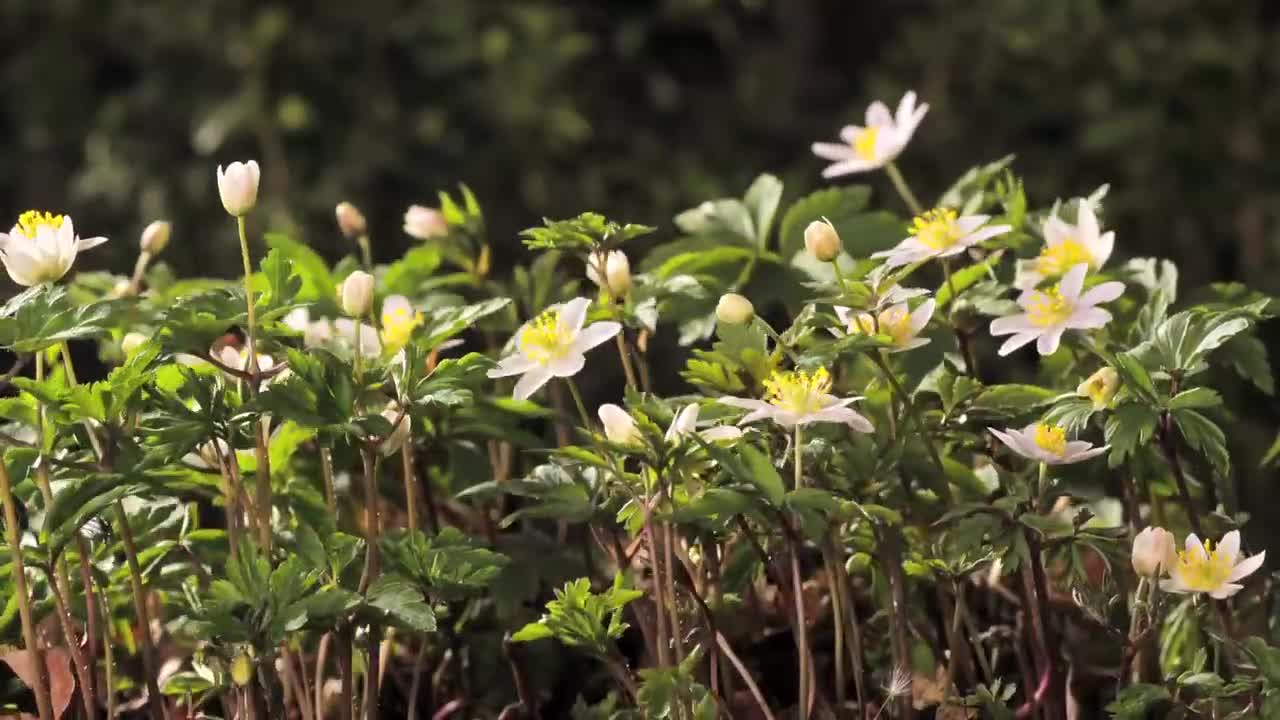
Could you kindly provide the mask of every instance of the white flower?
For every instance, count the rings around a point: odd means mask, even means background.
[[[309,309],[305,307],[300,307],[292,310],[283,317],[282,323],[287,327],[304,335],[304,347],[309,348],[324,344],[332,337],[333,329],[332,324],[327,318],[311,322]]]
[[[526,399],[554,377],[571,377],[581,370],[585,363],[585,352],[612,338],[620,332],[621,324],[611,321],[599,322],[583,327],[590,299],[576,298],[568,302],[552,306],[522,327],[515,336],[516,353],[502,359],[495,368],[488,371],[488,377],[493,378],[522,375],[515,387],[513,395],[516,399]]]
[[[364,271],[356,270],[346,277],[339,286],[338,291],[340,302],[343,312],[352,317],[361,318],[368,314],[372,306],[373,300],[375,280],[372,275]]]
[[[217,182],[222,203],[229,214],[236,217],[241,217],[248,214],[256,204],[260,175],[259,165],[253,159],[245,163],[233,162],[224,169],[220,164],[217,169]]]
[[[1174,535],[1161,527],[1149,526],[1137,534],[1133,540],[1131,558],[1133,568],[1139,576],[1154,577],[1171,568],[1177,562]]]
[[[677,442],[684,437],[696,431],[696,427],[700,408],[697,403],[690,403],[681,409],[674,418],[665,435],[666,441],[670,443]],[[737,440],[743,433],[739,428],[731,426],[716,426],[698,431],[698,435],[709,442]]]
[[[0,233],[0,259],[12,280],[19,285],[30,286],[57,281],[66,274],[74,262],[78,253],[106,242],[106,237],[80,238],[76,236],[71,217],[32,210],[23,213],[8,234]]]
[[[1177,561],[1168,568],[1170,577],[1162,581],[1160,587],[1168,592],[1185,594],[1203,592],[1216,599],[1226,599],[1244,588],[1239,582],[1260,568],[1265,560],[1265,551],[1245,559],[1240,558],[1240,538],[1238,530],[1226,533],[1215,550],[1210,541],[1201,542],[1194,533],[1186,538],[1184,551],[1178,553]]]
[[[1080,198],[1076,224],[1072,225],[1053,215],[1046,220],[1043,226],[1045,245],[1038,257],[1019,262],[1017,284],[1020,289],[1032,288],[1049,279],[1059,278],[1076,265],[1083,263],[1095,271],[1100,269],[1111,255],[1114,244],[1114,232],[1101,233],[1097,219],[1087,200]]]
[[[381,311],[382,333],[382,341],[389,349],[396,350],[403,348],[409,341],[414,331],[425,322],[424,314],[413,307],[411,302],[404,295],[393,295],[385,298]]]
[[[818,260],[824,262],[831,262],[838,258],[842,250],[841,238],[832,224],[825,219],[812,221],[806,228],[804,234],[804,243],[807,251]]]
[[[604,276],[607,286],[602,282],[598,267],[601,261],[599,254],[593,253],[587,258],[586,273],[589,280],[598,286],[608,291],[610,295],[617,296],[625,295],[630,289],[632,285],[629,261],[625,253],[620,250],[614,250],[605,254],[603,262],[605,271]]]
[[[862,398],[859,397],[837,398],[829,393],[832,381],[825,367],[814,371],[775,371],[765,383],[766,400],[732,397],[722,397],[719,402],[752,411],[740,420],[740,425],[768,418],[785,428],[817,422],[831,422],[844,423],[857,432],[870,432],[874,429],[868,420],[847,406]]]
[[[435,209],[413,204],[405,213],[403,228],[406,234],[417,239],[426,240],[446,236],[449,230],[447,222],[441,212]]]
[[[1094,447],[1087,441],[1067,441],[1065,429],[1059,426],[1043,423],[1035,423],[1022,429],[1009,429],[1002,431],[992,428],[987,428],[1009,448],[1018,454],[1029,459],[1050,465],[1071,464],[1090,459],[1107,451],[1109,446]]]
[[[819,142],[812,145],[813,154],[834,163],[823,170],[823,177],[829,178],[877,169],[892,161],[902,152],[929,108],[927,104],[916,105],[916,93],[910,90],[902,98],[895,115],[891,115],[887,106],[878,99],[867,108],[864,126],[848,125],[839,132],[842,143],[831,143]]]
[[[1093,408],[1098,411],[1105,409],[1111,405],[1120,386],[1120,379],[1117,371],[1113,367],[1105,366],[1094,373],[1077,387],[1076,394],[1091,400]]]
[[[401,414],[401,409],[393,403],[387,406],[381,414],[389,423],[396,423],[381,444],[381,452],[384,457],[391,456],[397,452],[404,446],[410,435],[411,425],[411,418],[407,412]]]
[[[873,253],[872,258],[884,258],[886,267],[898,267],[933,258],[943,258],[956,255],[985,240],[1011,231],[1012,227],[1008,225],[996,225],[983,227],[990,219],[990,215],[976,215],[958,216],[953,209],[934,209],[914,218],[907,237],[892,249]]]
[[[140,238],[140,247],[141,251],[150,255],[157,255],[163,251],[169,242],[172,228],[170,222],[158,220],[149,224],[144,230]]]
[[[891,305],[876,315],[869,312],[856,312],[846,307],[834,306],[835,313],[849,334],[874,334],[887,335],[892,339],[894,346],[890,352],[899,352],[916,348],[928,344],[930,339],[919,337],[919,333],[926,327],[932,316],[936,305],[935,300],[931,298],[921,303],[913,312],[905,301]]]
[[[715,312],[718,322],[730,325],[746,324],[754,318],[754,308],[750,300],[740,294],[732,293],[725,293],[718,301]]]
[[[1121,296],[1125,288],[1123,283],[1114,281],[1102,283],[1082,293],[1083,284],[1088,265],[1081,263],[1069,270],[1058,285],[1045,290],[1025,289],[1016,301],[1026,312],[993,320],[990,329],[992,336],[1013,335],[999,348],[998,355],[1005,356],[1033,341],[1037,341],[1037,349],[1041,355],[1050,355],[1057,351],[1063,333],[1068,330],[1084,330],[1101,328],[1110,321],[1112,314],[1096,305],[1114,300]]]
[[[223,366],[244,372],[249,372],[249,355],[247,349],[243,347],[236,347],[229,345],[225,345],[217,352],[216,357]],[[265,374],[274,368],[274,360],[270,355],[258,354],[257,359],[258,371]]]
[[[606,437],[612,442],[622,445],[629,445],[639,443],[641,437],[634,419],[627,411],[615,404],[609,403],[601,405],[598,409],[598,415],[604,429]]]
[[[350,202],[345,201],[338,204],[335,208],[335,217],[340,230],[347,239],[357,239],[367,234],[367,220],[360,210]]]
[[[131,356],[149,340],[148,336],[138,332],[130,332],[125,335],[121,342],[121,348],[126,356]]]

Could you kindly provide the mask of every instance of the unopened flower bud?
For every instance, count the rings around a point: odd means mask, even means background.
[[[225,209],[231,216],[242,217],[248,214],[256,204],[260,177],[259,165],[253,159],[245,163],[233,162],[224,169],[221,165],[217,169],[217,179],[220,196]]]
[[[127,279],[120,279],[114,284],[111,295],[116,298],[123,298],[135,296],[135,289],[133,283]]]
[[[375,280],[371,274],[358,270],[353,272],[340,284],[339,289],[340,302],[343,312],[352,317],[359,318],[368,315],[372,306]]]
[[[604,429],[606,437],[612,442],[623,445],[637,443],[640,439],[639,431],[633,418],[622,408],[615,404],[604,404],[599,407],[598,414]]]
[[[149,339],[146,335],[136,332],[130,332],[124,336],[121,342],[121,348],[126,356],[131,356]]]
[[[619,250],[607,252],[603,259],[605,273],[604,278],[607,282],[607,287],[602,283],[598,267],[601,262],[600,256],[594,253],[588,258],[587,267],[587,276],[593,283],[606,289],[613,295],[620,296],[626,294],[632,286],[632,280],[630,270],[629,261],[625,253]]]
[[[238,686],[243,687],[247,685],[252,681],[254,672],[253,661],[247,652],[242,651],[236,655],[231,664],[231,676],[234,683]]]
[[[344,201],[338,204],[335,209],[336,220],[340,230],[347,239],[353,240],[367,235],[367,222],[365,216],[352,203]]]
[[[171,232],[171,223],[159,220],[151,222],[144,230],[140,239],[140,250],[153,256],[161,253],[169,243]]]
[[[394,405],[389,405],[381,414],[390,423],[397,423],[382,443],[381,450],[384,456],[390,456],[402,449],[410,436],[411,424],[409,413],[401,413],[401,409]]]
[[[717,304],[715,314],[719,322],[732,325],[746,324],[754,318],[754,308],[751,302],[744,296],[734,293],[727,293],[722,296]]]
[[[435,209],[413,204],[406,212],[404,218],[404,231],[412,237],[422,240],[437,238],[446,236],[449,230],[447,222],[442,213]]]
[[[1176,556],[1175,541],[1172,533],[1160,527],[1148,526],[1134,538],[1132,549],[1132,564],[1137,575],[1145,577],[1153,577],[1168,569],[1173,565]]]
[[[841,240],[833,225],[828,220],[812,221],[807,227],[804,234],[804,239],[806,250],[821,262],[830,262],[838,258],[841,252]]]
[[[1077,395],[1091,400],[1095,410],[1102,410],[1110,406],[1120,386],[1120,379],[1118,373],[1114,368],[1108,366],[1100,369],[1094,373],[1077,387]]]

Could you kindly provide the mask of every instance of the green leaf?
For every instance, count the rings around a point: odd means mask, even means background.
[[[737,447],[738,453],[745,465],[747,477],[738,479],[744,479],[758,487],[774,507],[782,507],[786,494],[785,485],[780,475],[767,454],[755,446],[744,442]]]
[[[411,247],[403,257],[388,266],[381,280],[381,291],[388,295],[397,294],[412,296],[420,292],[423,284],[429,280],[441,263],[441,252],[439,246],[432,244],[424,244]]]
[[[1197,411],[1183,408],[1172,410],[1172,416],[1189,445],[1203,454],[1213,467],[1216,474],[1222,479],[1230,475],[1230,456],[1226,446],[1226,440],[1223,431],[1212,421]]]
[[[958,296],[984,278],[994,275],[994,268],[997,267],[1004,253],[1003,250],[996,250],[980,262],[970,265],[952,273],[950,284],[944,281],[935,292],[936,305],[937,311],[945,308],[952,299],[952,289]]]
[[[1058,395],[1053,391],[1033,385],[1019,384],[1006,384],[986,387],[973,398],[971,406],[974,410],[991,412],[1000,415],[1022,415],[1050,402]]]
[[[1108,458],[1110,467],[1118,467],[1141,446],[1147,443],[1151,438],[1159,418],[1155,410],[1141,403],[1126,403],[1118,407],[1108,418],[1105,427],[1105,439],[1111,448]]]
[[[293,271],[293,264],[284,251],[272,249],[262,261],[260,266],[262,274],[266,281],[268,290],[258,301],[268,307],[277,308],[291,305],[302,288],[302,280]]]
[[[783,184],[778,178],[768,174],[761,174],[749,187],[744,197],[744,204],[751,213],[756,245],[762,248],[767,247],[771,227],[782,196]]]
[[[1110,713],[1115,720],[1147,720],[1151,709],[1169,700],[1171,696],[1167,689],[1159,685],[1139,683],[1126,687],[1117,695],[1116,699],[1107,705],[1105,710]]]
[[[21,353],[41,351],[63,342],[100,336],[106,333],[109,318],[114,308],[114,301],[105,301],[77,306],[68,296],[66,286],[42,283],[10,299],[0,311],[0,345]]]
[[[527,229],[520,234],[524,244],[531,249],[556,249],[581,253],[589,251],[598,246],[613,247],[633,239],[653,232],[656,228],[632,224],[623,225],[609,220],[599,213],[587,212],[574,218],[554,221],[544,218],[544,227]]]
[[[1215,357],[1228,363],[1239,376],[1252,383],[1267,396],[1275,395],[1275,384],[1266,346],[1259,338],[1247,335],[1238,335],[1225,342],[1220,353],[1215,353]]]
[[[1222,397],[1215,391],[1206,387],[1195,387],[1183,391],[1170,400],[1167,407],[1171,410],[1199,408],[1214,408],[1222,405]]]
[[[828,219],[840,235],[844,251],[852,257],[864,257],[875,251],[889,247],[903,236],[903,229],[899,220],[888,212],[867,212],[871,191],[867,185],[852,185],[819,190],[793,202],[784,213],[779,229],[779,254],[785,258],[791,258],[804,249],[804,230],[814,220]]]
[[[1131,352],[1120,352],[1115,355],[1113,366],[1121,377],[1123,384],[1135,392],[1143,399],[1150,403],[1158,403],[1158,394],[1149,374],[1140,361]]]
[[[394,623],[408,629],[420,632],[433,632],[436,628],[435,614],[427,604],[420,590],[409,579],[393,574],[383,574],[370,585],[366,598],[366,603],[369,607],[377,610]]]
[[[333,305],[337,283],[323,258],[310,247],[283,233],[265,233],[264,239],[268,247],[274,251],[278,251],[291,262],[293,270],[301,283],[295,299],[300,302],[310,302],[325,301]]]
[[[142,492],[147,486],[128,482],[120,475],[95,474],[70,481],[57,492],[44,518],[42,531],[43,541],[51,557],[59,555],[66,544],[73,539],[83,525],[122,498]]]

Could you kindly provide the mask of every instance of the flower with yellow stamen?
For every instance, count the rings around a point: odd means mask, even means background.
[[[1207,540],[1202,543],[1194,533],[1186,538],[1184,550],[1178,553],[1177,558],[1168,569],[1170,577],[1162,581],[1160,587],[1167,592],[1186,594],[1191,593],[1206,593],[1216,599],[1225,599],[1239,592],[1244,587],[1239,582],[1260,568],[1265,560],[1265,551],[1244,559],[1240,555],[1240,535],[1238,530],[1226,533],[1216,548]]]
[[[1049,465],[1072,464],[1093,458],[1107,451],[1109,446],[1095,447],[1087,441],[1072,441],[1067,439],[1065,429],[1060,426],[1044,423],[1035,423],[1020,429],[1007,429],[1002,431],[994,428],[988,428],[1001,442],[1016,453],[1026,458]]]
[[[382,307],[381,320],[382,328],[381,337],[385,349],[396,351],[404,347],[410,339],[414,331],[424,323],[424,317],[422,313],[415,310],[410,302],[404,295],[393,295],[386,298]]]
[[[1095,410],[1103,410],[1110,406],[1114,400],[1120,385],[1120,380],[1117,370],[1108,366],[1099,369],[1077,387],[1077,395],[1090,399]]]
[[[0,260],[15,283],[28,287],[61,279],[69,270],[80,252],[106,242],[106,237],[80,238],[75,235],[72,219],[68,216],[32,210],[23,213],[8,234],[0,233]]]
[[[1101,233],[1096,215],[1086,198],[1078,201],[1077,221],[1074,225],[1066,222],[1055,215],[1048,218],[1043,225],[1045,245],[1037,257],[1019,262],[1016,284],[1021,289],[1034,288],[1046,280],[1060,278],[1076,265],[1085,264],[1093,271],[1101,269],[1111,255],[1114,245],[1114,232]]]
[[[1011,231],[1012,227],[1008,225],[985,226],[992,216],[986,215],[973,215],[959,216],[954,209],[938,208],[924,213],[914,219],[908,229],[908,236],[893,248],[871,254],[873,258],[883,258],[887,268],[898,267],[933,258],[944,258],[957,255],[983,241]]]
[[[932,298],[923,302],[913,312],[905,301],[892,305],[874,315],[870,312],[856,312],[847,307],[835,306],[834,311],[848,334],[877,334],[889,336],[893,342],[893,347],[890,352],[899,352],[920,347],[929,343],[929,339],[919,337],[919,333],[926,327],[932,316],[936,305]]]
[[[1025,312],[995,319],[990,326],[992,336],[1012,335],[997,352],[1003,357],[1035,340],[1040,355],[1050,355],[1057,351],[1063,334],[1068,330],[1087,330],[1101,328],[1111,320],[1111,313],[1097,305],[1114,300],[1121,296],[1125,288],[1123,283],[1113,281],[1100,284],[1084,292],[1083,285],[1088,266],[1082,263],[1069,270],[1059,284],[1046,290],[1030,289],[1024,290],[1017,301]]]
[[[874,429],[868,420],[847,406],[862,398],[858,397],[838,398],[830,393],[832,382],[830,375],[824,367],[813,371],[774,371],[764,384],[766,391],[765,399],[726,397],[719,399],[722,403],[750,410],[748,414],[740,420],[739,424],[746,424],[763,419],[771,419],[785,428],[817,422],[845,423],[857,432],[870,432]]]
[[[814,154],[833,163],[823,171],[823,177],[830,178],[877,169],[893,161],[904,149],[929,108],[927,104],[916,105],[917,99],[915,92],[909,91],[902,98],[896,112],[892,114],[883,102],[875,101],[867,108],[864,126],[847,125],[840,132],[841,143],[820,142],[812,144]]]
[[[515,335],[516,352],[502,359],[495,368],[488,371],[488,377],[493,378],[521,375],[512,395],[517,399],[526,399],[554,377],[570,377],[578,373],[585,365],[585,352],[616,336],[621,330],[621,324],[611,321],[599,322],[584,326],[590,299],[576,298],[566,303],[552,306],[522,327]]]

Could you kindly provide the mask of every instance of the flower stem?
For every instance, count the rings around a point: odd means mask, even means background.
[[[591,421],[582,397],[576,384],[571,377],[565,377],[564,379],[577,408],[585,429],[591,428]]]
[[[901,401],[907,414],[915,425],[932,461],[943,476],[939,486],[945,499],[949,499],[950,489],[945,477],[945,467],[934,443],[914,403],[885,361],[883,357],[875,353],[869,355]]]
[[[407,526],[410,531],[419,531],[418,502],[416,488],[416,474],[414,470],[411,438],[406,438],[404,445],[400,448],[404,486],[407,517]]]
[[[119,528],[125,551],[129,572],[132,592],[139,628],[139,635],[148,692],[148,702],[154,720],[163,720],[165,716],[162,696],[157,682],[157,671],[156,652],[151,635],[151,623],[136,543],[122,501],[117,501],[115,507]]]
[[[362,265],[367,272],[372,272],[373,265],[370,240],[367,234],[357,238],[357,244],[360,248],[362,260]]]
[[[890,179],[898,193],[910,210],[915,215],[919,215],[923,213],[923,208],[911,190],[895,163],[890,162],[885,165],[886,173]]]
[[[259,373],[256,352],[256,311],[252,287],[252,266],[244,216],[237,216],[237,226],[240,243],[244,274],[243,281],[246,298],[247,321],[246,340],[248,355],[248,371],[255,376]]]
[[[25,650],[33,656],[38,670],[33,676],[33,692],[35,696],[40,720],[50,720],[54,718],[46,677],[44,655],[39,643],[26,581],[24,556],[20,538],[19,523],[9,473],[5,464],[0,461],[0,501],[3,505],[7,539],[13,566],[11,575],[17,596]]]
[[[365,594],[380,572],[380,553],[379,549],[380,523],[375,468],[376,458],[372,449],[366,446],[361,449],[366,510],[366,562],[359,590]],[[367,650],[367,665],[364,704],[366,720],[376,720],[378,713],[379,682],[381,674],[379,664],[380,658],[381,626],[376,622],[370,622],[368,627]]]

